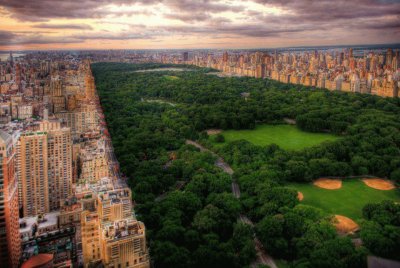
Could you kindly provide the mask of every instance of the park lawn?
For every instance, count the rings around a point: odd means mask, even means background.
[[[325,141],[333,141],[338,139],[340,137],[326,133],[314,133],[302,131],[295,126],[289,125],[272,125],[264,124],[262,125],[257,125],[255,129],[251,130],[231,130],[223,131],[222,134],[225,138],[225,142],[229,142],[243,139],[257,145],[263,146],[271,144],[276,144],[286,150],[300,150],[306,147],[317,145]],[[215,143],[213,144],[219,146],[220,144]]]
[[[335,214],[347,216],[357,222],[362,218],[362,209],[366,203],[377,203],[384,200],[392,200],[398,202],[400,201],[399,189],[395,189],[386,191],[378,190],[371,188],[366,185],[359,179],[344,179],[342,182],[342,188],[335,190],[329,190],[320,188],[312,184],[302,183],[292,183],[287,186],[303,193],[304,199],[300,202],[301,204],[310,205],[321,209],[330,214]]]
[[[181,79],[179,77],[170,75],[164,75],[163,77],[168,80],[172,80],[170,81]]]

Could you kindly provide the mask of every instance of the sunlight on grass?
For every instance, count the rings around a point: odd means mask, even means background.
[[[287,187],[292,188],[303,193],[304,198],[301,202],[301,204],[310,205],[322,209],[328,213],[333,214],[337,214],[346,216],[356,221],[362,218],[362,208],[368,203],[377,203],[386,200],[400,201],[400,196],[397,189],[384,191],[371,188],[367,186],[359,179],[344,179],[342,182],[342,186],[340,189],[332,190],[323,189],[313,185],[314,184],[298,183],[292,183],[287,185]]]
[[[242,139],[246,140],[256,145],[265,146],[273,143],[278,145],[282,148],[288,150],[298,150],[320,144],[325,141],[333,141],[338,139],[340,137],[325,133],[317,133],[305,132],[299,129],[295,126],[287,125],[269,125],[265,124],[257,126],[254,130],[231,130],[223,131],[222,134],[225,138],[225,142],[229,142]]]

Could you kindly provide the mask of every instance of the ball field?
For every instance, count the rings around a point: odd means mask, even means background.
[[[292,125],[273,125],[263,124],[261,125],[257,125],[255,129],[251,130],[228,130],[221,132],[225,139],[225,143],[243,139],[257,145],[263,146],[271,144],[276,144],[286,150],[300,150],[306,147],[317,145],[325,141],[334,141],[340,137],[325,133],[312,133],[303,131]],[[213,143],[217,146],[221,144]]]
[[[343,215],[352,219],[357,222],[362,218],[362,208],[368,203],[377,203],[384,200],[392,200],[400,203],[400,195],[398,189],[386,190],[380,190],[369,187],[360,179],[343,179],[340,189],[323,189],[311,183],[307,184],[303,183],[291,183],[286,186],[290,187],[302,193],[303,197],[301,204],[313,206],[321,209],[329,214],[338,215]]]

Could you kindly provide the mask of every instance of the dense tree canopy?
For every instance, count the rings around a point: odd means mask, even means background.
[[[138,217],[146,223],[151,254],[156,267],[242,267],[248,265],[255,257],[253,234],[255,230],[268,252],[275,256],[289,260],[295,267],[364,267],[367,250],[380,256],[391,257],[399,248],[399,226],[393,215],[392,205],[368,205],[364,210],[365,224],[361,235],[366,247],[356,249],[349,238],[338,238],[330,222],[330,216],[312,207],[299,205],[296,192],[283,186],[288,181],[306,182],[322,176],[374,175],[400,181],[400,99],[385,99],[377,96],[338,92],[280,83],[272,80],[248,78],[221,78],[208,74],[208,70],[196,68],[190,71],[134,72],[140,70],[174,66],[155,64],[96,63],[92,65],[98,91],[121,169],[129,178],[137,206]],[[304,131],[336,133],[341,139],[298,151],[286,151],[273,144],[266,146],[257,146],[241,139],[213,149],[235,168],[234,178],[239,182],[242,193],[241,200],[234,199],[230,191],[231,178],[214,165],[215,157],[184,143],[185,139],[196,139],[208,146],[213,146],[204,130],[211,128],[230,129],[252,129],[258,123],[283,124],[285,118],[295,119],[298,127]],[[256,224],[255,228],[236,222],[240,213],[246,213]],[[217,142],[224,142],[224,137],[220,135],[215,138]],[[166,75],[172,75],[178,79],[167,79]],[[246,98],[241,97],[243,92],[248,93]]]

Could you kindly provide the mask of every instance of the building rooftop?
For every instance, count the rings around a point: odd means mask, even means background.
[[[52,262],[53,260],[53,254],[40,254],[33,256],[26,261],[22,264],[21,268],[31,268],[42,267]],[[48,267],[50,266],[45,266]]]
[[[34,226],[37,226],[37,230],[43,229],[49,227],[54,226],[58,224],[58,217],[60,214],[59,210],[54,212],[52,212],[45,214],[42,219],[39,216],[27,217],[19,219],[20,229],[20,233],[28,232],[32,230]]]
[[[12,140],[12,136],[5,131],[1,129],[0,130],[0,143],[7,144]]]

